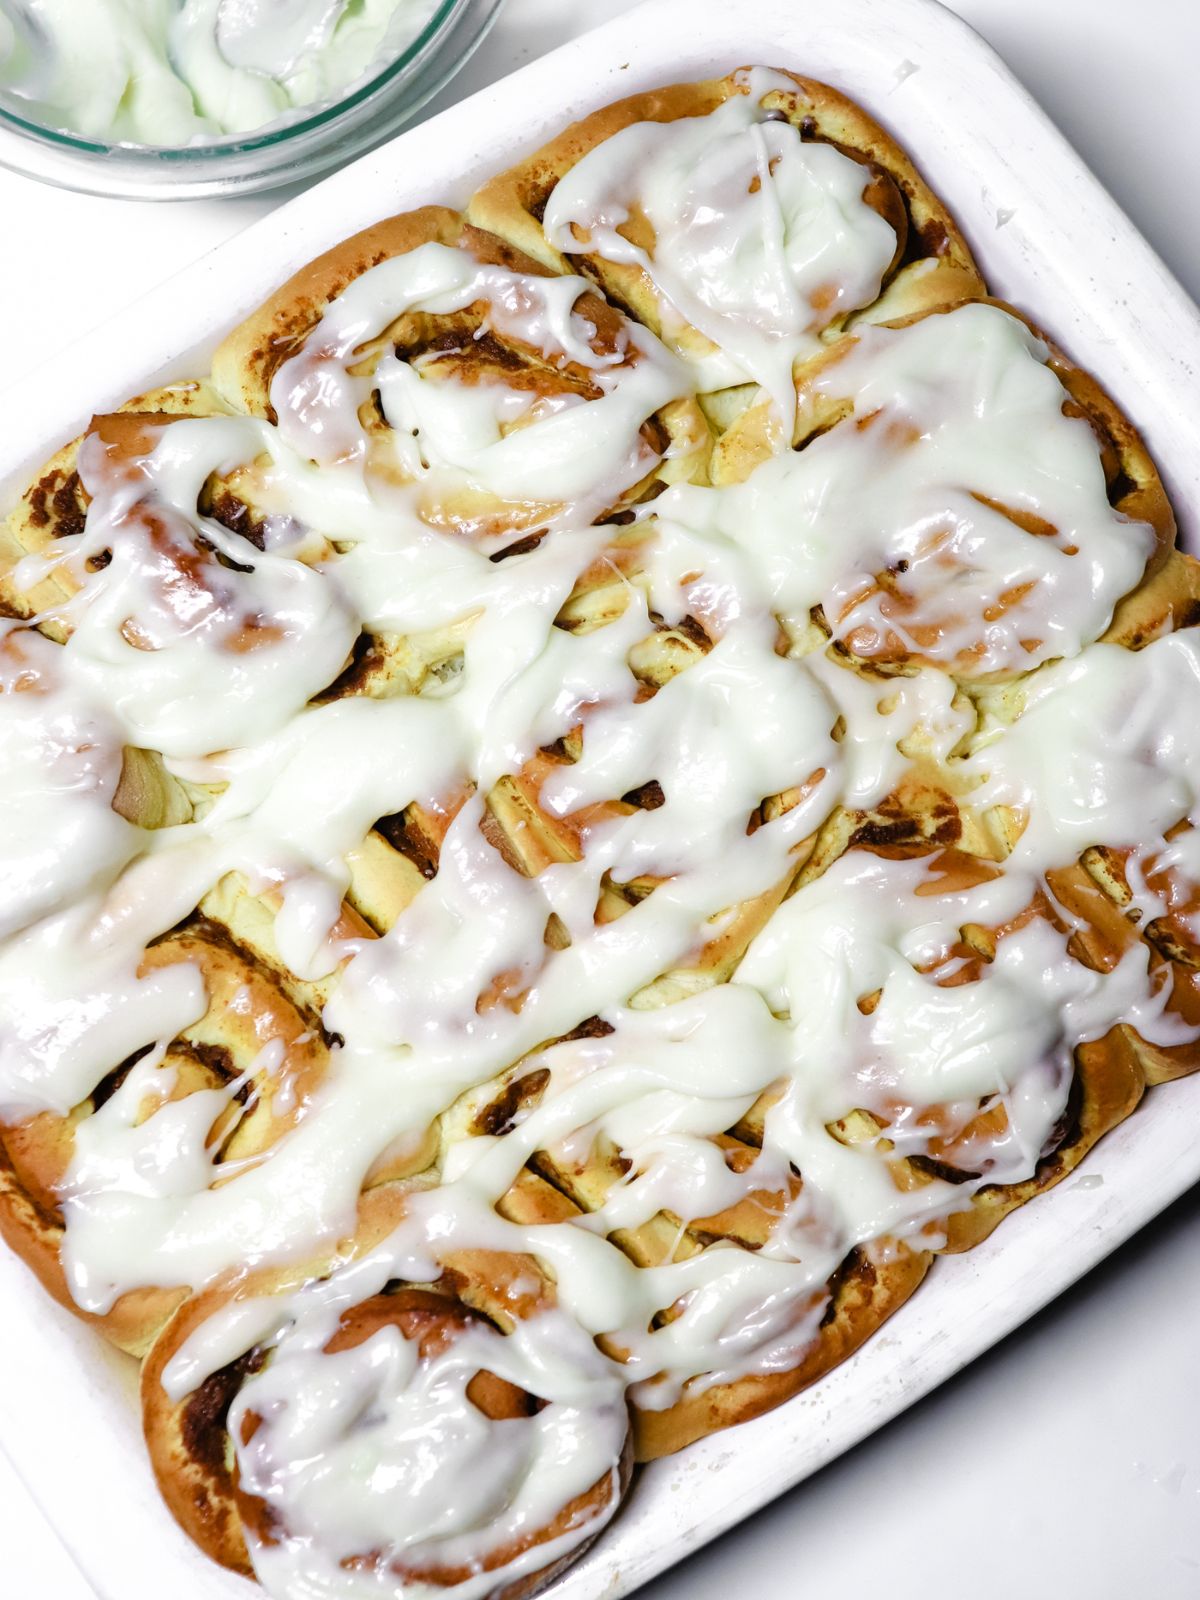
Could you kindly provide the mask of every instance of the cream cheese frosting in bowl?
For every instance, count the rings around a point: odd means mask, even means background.
[[[251,191],[314,175],[359,153],[400,127],[464,63],[497,10],[501,0],[0,0],[0,163],[67,187],[150,199]]]

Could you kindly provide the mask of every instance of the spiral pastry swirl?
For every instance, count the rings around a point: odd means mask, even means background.
[[[99,417],[48,462],[0,528],[0,1233],[57,1299],[142,1361],[145,1434],[166,1503],[200,1549],[284,1599],[454,1594],[465,1600],[520,1600],[599,1537],[645,1462],[781,1404],[852,1356],[948,1254],[972,1248],[1014,1209],[1063,1180],[1151,1089],[1199,1067],[1200,565],[1178,550],[1172,509],[1144,443],[1116,403],[1021,312],[992,299],[955,223],[890,136],[834,89],[761,66],[637,96],[589,116],[474,195],[463,214],[435,205],[377,223],[302,269],[216,347],[210,376],[158,387]]]

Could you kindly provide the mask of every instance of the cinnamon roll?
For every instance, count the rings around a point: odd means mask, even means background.
[[[515,1600],[548,1582],[598,1536],[628,1491],[632,1456],[624,1391],[604,1360],[556,1310],[552,1288],[531,1258],[449,1252],[428,1284],[404,1279],[404,1244],[382,1230],[368,1203],[357,1234],[333,1263],[292,1274],[260,1273],[187,1302],[165,1329],[146,1359],[142,1382],[146,1435],[160,1488],[181,1525],[216,1561],[251,1576],[257,1569],[280,1587],[302,1581],[310,1593],[364,1595],[418,1587]]]
[[[560,275],[449,211],[430,207],[369,228],[304,269],[222,344],[214,359],[214,378],[235,405],[277,423],[281,439],[325,468],[360,466],[380,494],[390,485],[431,525],[483,541],[491,554],[549,526],[585,525],[623,509],[665,483],[705,473],[710,437],[683,371],[661,345],[578,276]]]
[[[938,1265],[1072,1171],[1149,1089],[1200,1067],[1200,738],[1190,709],[1200,671],[1200,565],[1178,550],[1168,497],[1133,423],[1025,315],[990,298],[957,228],[894,142],[837,92],[758,67],[637,97],[588,117],[455,212],[433,206],[376,224],[302,270],[218,346],[211,377],[152,391],[101,417],[43,468],[0,532],[0,1232],[59,1301],[142,1358],[146,1435],[166,1503],[203,1551],[283,1597],[453,1592],[516,1600],[548,1581],[604,1530],[645,1461],[780,1404],[851,1356]]]
[[[824,355],[799,385],[793,449],[781,449],[776,420],[763,403],[745,411],[716,447],[715,490],[678,491],[660,505],[660,514],[716,519],[743,538],[768,539],[786,526],[776,507],[788,505],[787,539],[802,538],[813,556],[803,569],[790,563],[784,542],[772,580],[776,602],[800,626],[816,610],[819,627],[849,656],[889,674],[926,663],[974,681],[1015,677],[1100,636],[1140,642],[1162,629],[1193,583],[1190,566],[1174,551],[1175,519],[1140,437],[1101,389],[1005,305],[974,303],[890,328],[859,329]],[[1013,453],[1028,457],[1032,438],[1044,445],[1037,498],[1014,492]],[[823,530],[837,524],[836,544]]]
[[[794,409],[793,378],[853,321],[891,321],[977,297],[984,287],[959,229],[892,139],[858,107],[831,87],[788,73],[753,67],[702,84],[674,86],[627,98],[576,123],[518,166],[485,184],[471,202],[470,217],[560,271],[578,265],[694,366],[700,392],[726,394],[713,413],[724,420],[747,398],[727,392],[749,383],[766,392],[779,416],[789,423]]]

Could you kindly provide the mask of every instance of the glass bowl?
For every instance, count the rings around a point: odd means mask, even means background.
[[[400,129],[466,63],[495,18],[503,0],[442,0],[422,31],[397,58],[351,87],[343,97],[306,112],[303,108],[258,132],[213,138],[178,147],[109,143],[45,126],[16,113],[11,98],[0,103],[0,165],[57,186],[109,197],[160,200],[247,194],[315,176],[347,162]]]

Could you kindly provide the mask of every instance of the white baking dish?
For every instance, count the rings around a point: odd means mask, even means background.
[[[1200,537],[1200,465],[1186,402],[1200,370],[1200,313],[991,51],[963,23],[930,0],[763,0],[748,8],[716,0],[656,0],[541,60],[340,173],[199,263],[47,367],[0,387],[0,485],[12,486],[90,416],[158,378],[199,368],[216,337],[304,259],[379,216],[433,199],[460,202],[475,184],[571,118],[626,92],[762,60],[828,79],[862,101],[908,148],[964,226],[995,291],[1034,313],[1080,362],[1103,378],[1144,431],[1169,482],[1186,537]],[[628,1509],[554,1591],[560,1600],[596,1600],[625,1593],[806,1476],[935,1386],[1054,1297],[1200,1177],[1200,1083],[1156,1089],[1140,1111],[1105,1141],[1073,1179],[1018,1213],[971,1255],[941,1261],[915,1297],[862,1352],[805,1395],[760,1420],[707,1440],[643,1473]],[[174,1528],[152,1485],[134,1400],[135,1368],[44,1297],[17,1260],[0,1249],[0,1372],[0,1443],[103,1600],[160,1600],[165,1592],[199,1600],[250,1600],[254,1590],[206,1563]]]

